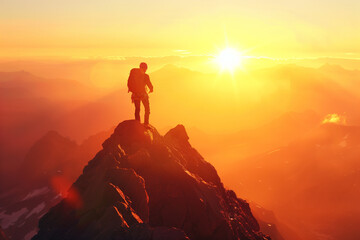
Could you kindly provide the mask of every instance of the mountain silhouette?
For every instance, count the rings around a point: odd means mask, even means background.
[[[180,124],[162,137],[154,127],[146,128],[136,120],[128,120],[119,124],[112,135],[102,144],[103,148],[88,164],[84,169],[82,174],[70,188],[67,197],[54,207],[39,220],[39,233],[32,239],[186,239],[271,239],[259,232],[259,226],[252,214],[248,203],[237,197],[233,191],[225,189],[214,167],[203,159],[201,155],[190,145],[188,136],[184,127]]]
[[[16,182],[12,182],[13,187],[3,191],[0,195],[0,223],[9,239],[13,239],[30,240],[37,232],[37,224],[39,220],[51,207],[60,202],[71,185],[82,172],[83,168],[87,163],[101,148],[102,142],[110,136],[115,126],[107,131],[103,131],[89,137],[80,144],[75,143],[75,141],[63,136],[55,131],[49,131],[45,135],[35,142],[28,152],[18,172],[13,176]]]
[[[43,78],[24,71],[16,72],[0,72],[0,100],[1,104],[0,111],[0,115],[5,116],[0,119],[0,188],[7,187],[7,182],[13,181],[13,175],[21,163],[24,158],[26,153],[34,142],[46,132],[50,129],[58,129],[59,123],[58,119],[68,112],[73,110],[93,99],[97,97],[98,93],[94,90],[74,80]]]

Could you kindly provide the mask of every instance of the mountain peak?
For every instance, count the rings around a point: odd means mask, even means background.
[[[169,131],[163,138],[153,126],[146,127],[135,120],[129,120],[120,123],[115,129],[113,134],[103,144],[103,148],[88,164],[84,169],[82,174],[75,182],[70,189],[67,197],[47,213],[39,222],[39,232],[33,239],[146,239],[150,240],[171,239],[183,240],[188,239],[244,239],[258,240],[270,239],[259,232],[259,224],[252,215],[248,203],[241,199],[237,198],[234,192],[224,188],[214,167],[203,159],[201,155],[191,146],[184,126],[179,125]]]
[[[14,80],[19,80],[30,79],[37,78],[34,75],[29,72],[22,70],[23,71],[18,71],[4,72],[0,72],[0,80],[6,79],[7,80],[13,81]]]
[[[168,139],[174,139],[172,140],[188,143],[189,137],[184,126],[179,124],[174,128],[170,130],[166,133],[164,137]]]
[[[146,127],[142,124],[135,120],[127,120],[122,122],[115,128],[114,132],[109,139],[106,140],[103,144],[103,148],[105,149],[113,147],[113,144],[121,145],[121,147],[125,150],[127,154],[130,154],[137,151],[142,147],[146,147],[150,146],[153,142],[155,138],[160,138],[160,135],[156,129],[152,126]]]
[[[325,63],[325,64],[320,67],[319,70],[322,70],[323,72],[330,73],[350,73],[354,71],[352,70],[350,70],[346,69],[342,66],[338,64]]]
[[[199,74],[200,72],[184,67],[173,64],[166,64],[161,68],[153,72],[152,75],[156,75],[160,73],[163,74],[170,74],[168,73],[175,74]]]

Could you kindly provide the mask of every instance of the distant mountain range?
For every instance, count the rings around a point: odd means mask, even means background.
[[[237,179],[238,184],[235,188],[237,192],[275,212],[279,219],[296,228],[299,235],[302,239],[317,240],[321,236],[325,239],[359,239],[360,233],[356,226],[360,219],[360,209],[356,203],[360,200],[360,193],[358,185],[360,177],[360,164],[358,160],[360,155],[359,147],[360,143],[360,128],[356,126],[347,126],[330,123],[321,125],[305,134],[300,138],[287,145],[250,158],[241,160],[237,166],[236,162],[233,167],[237,171],[227,171],[227,178]]]
[[[274,212],[278,224],[285,223],[295,231],[298,238],[303,240],[334,239],[353,240],[359,236],[355,226],[359,219],[359,210],[355,207],[360,195],[357,188],[359,169],[357,162],[358,130],[360,123],[360,113],[356,107],[359,103],[359,71],[328,64],[318,69],[291,65],[285,65],[239,73],[233,76],[207,74],[172,65],[168,65],[150,74],[156,91],[150,96],[151,106],[151,122],[164,129],[179,122],[187,125],[192,144],[216,167],[225,184],[233,188],[244,197]],[[133,117],[133,108],[126,88],[115,89],[105,94],[79,81],[40,78],[24,71],[0,73],[0,180],[1,188],[13,186],[19,177],[18,172],[29,180],[31,188],[12,193],[7,191],[0,195],[1,201],[20,201],[28,196],[38,196],[26,209],[37,213],[31,217],[40,217],[48,208],[42,206],[41,199],[47,199],[46,207],[60,200],[49,180],[54,175],[64,174],[72,179],[79,174],[84,164],[95,154],[108,131],[96,140],[89,140],[86,148],[84,139],[110,128],[120,121]],[[26,216],[21,204],[10,207],[14,213],[21,214],[23,221]],[[323,123],[324,119],[334,113],[342,122]],[[47,186],[31,184],[45,178]],[[70,185],[69,180],[62,182],[61,178],[55,185]],[[0,208],[2,219],[9,213]],[[282,236],[286,236],[282,231],[281,225],[278,229]]]
[[[111,129],[91,136],[80,144],[80,145],[54,131],[50,131],[42,137],[31,147],[19,169],[13,176],[15,180],[14,187],[2,192],[0,196],[0,224],[10,239],[21,239],[28,240],[37,232],[38,219],[54,205],[60,201],[66,195],[68,190],[71,185],[81,173],[83,168],[92,157],[99,151],[104,140],[110,136],[114,129]]]

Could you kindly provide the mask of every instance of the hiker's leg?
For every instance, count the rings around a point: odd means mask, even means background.
[[[140,100],[134,100],[135,108],[135,120],[139,121],[140,123]]]
[[[147,96],[146,98],[142,99],[143,104],[145,109],[144,124],[147,124],[145,125],[149,124],[149,116],[150,112],[149,99]]]

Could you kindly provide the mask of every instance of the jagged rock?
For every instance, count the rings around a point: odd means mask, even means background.
[[[197,239],[247,239],[251,240],[270,239],[260,232],[258,223],[252,215],[248,203],[236,197],[235,193],[224,188],[214,167],[203,159],[199,153],[188,143],[188,136],[184,127],[180,125],[171,130],[163,137],[152,127],[148,129],[138,122],[130,119],[119,124],[110,138],[103,143],[103,149],[88,164],[84,169],[82,174],[70,188],[68,197],[50,210],[39,222],[39,233],[32,239],[105,239],[158,240],[167,239],[174,240]]]

